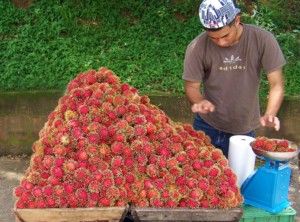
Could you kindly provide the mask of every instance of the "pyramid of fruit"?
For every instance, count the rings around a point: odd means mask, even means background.
[[[137,90],[126,83],[122,83],[114,73],[103,67],[98,70],[90,70],[84,73],[80,73],[68,85],[65,94],[59,99],[57,107],[50,114],[47,121],[39,134],[39,139],[32,145],[33,153],[30,160],[30,164],[19,186],[14,189],[14,194],[17,198],[16,208],[64,208],[125,206],[129,204],[139,207],[160,207],[173,208],[177,207],[200,208],[230,208],[240,206],[244,200],[236,183],[237,179],[224,155],[210,143],[210,139],[201,131],[194,131],[191,125],[174,122],[161,110],[156,106],[151,104],[148,96],[139,96]]]

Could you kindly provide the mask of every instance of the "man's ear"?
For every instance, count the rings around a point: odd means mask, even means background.
[[[240,15],[237,15],[235,19],[235,23],[234,21],[235,25],[236,26],[240,24]]]

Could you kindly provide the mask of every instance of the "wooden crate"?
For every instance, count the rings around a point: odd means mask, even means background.
[[[112,222],[123,221],[128,211],[128,207],[107,207],[105,208],[57,208],[35,209],[14,209],[15,213],[18,219],[23,222]]]
[[[242,208],[222,209],[209,209],[203,208],[199,209],[179,208],[132,208],[131,213],[135,222],[141,221],[146,222],[180,222],[193,221],[198,222],[202,221],[211,222],[228,222],[239,221],[243,214]]]

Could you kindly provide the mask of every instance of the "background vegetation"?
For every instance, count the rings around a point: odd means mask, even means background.
[[[198,16],[199,1],[191,0],[133,0],[129,1],[109,0],[36,0],[27,8],[18,8],[8,0],[2,0],[0,4],[1,17],[0,22],[0,91],[12,91],[58,89],[65,89],[68,82],[80,72],[105,66],[114,71],[122,80],[139,89],[140,92],[154,92],[183,93],[183,83],[182,78],[184,54],[187,44],[202,31]],[[286,95],[300,95],[300,74],[299,31],[300,7],[297,0],[241,1],[236,2],[244,11],[243,18],[245,22],[259,25],[273,32],[280,44],[288,62],[284,68]],[[262,96],[268,93],[267,79],[263,78],[261,86]]]

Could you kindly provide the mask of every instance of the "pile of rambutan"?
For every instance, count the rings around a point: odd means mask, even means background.
[[[30,160],[30,164],[19,186],[14,189],[14,194],[17,198],[16,208],[66,208],[124,206],[129,204],[139,207],[173,208],[177,207],[198,208],[229,208],[238,207],[243,203],[243,198],[237,185],[237,177],[230,167],[226,158],[220,150],[215,148],[210,142],[210,138],[201,131],[194,131],[191,125],[174,122],[161,110],[156,106],[151,104],[149,99],[146,95],[139,96],[137,90],[126,83],[121,83],[119,78],[111,71],[103,67],[98,70],[91,70],[80,74],[68,84],[65,94],[59,99],[57,107],[50,114],[47,121],[39,134],[39,139],[32,145],[33,153]]]
[[[295,152],[297,148],[290,146],[289,141],[288,141],[284,139],[271,139],[267,137],[263,136],[259,137],[255,137],[257,138],[252,142],[252,146],[253,148],[267,151],[274,152]]]

